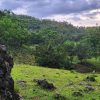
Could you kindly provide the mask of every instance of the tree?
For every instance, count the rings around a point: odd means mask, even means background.
[[[84,60],[91,57],[90,55],[90,51],[91,53],[89,46],[85,43],[87,42],[83,42],[83,41],[79,43],[77,43],[75,49],[76,47],[75,52],[76,55],[80,61],[80,62],[84,62],[82,61]]]
[[[75,56],[75,50],[76,42],[72,41],[67,41],[64,43],[64,47],[68,56],[70,63],[72,64],[74,56]]]
[[[63,40],[62,36],[60,36],[57,32],[49,31],[50,30],[46,31],[48,30],[44,31],[47,33],[45,39],[44,43],[41,44],[36,47],[36,50],[35,54],[36,60],[39,65],[52,67],[53,68],[66,68],[70,67],[70,63],[68,59],[67,54],[64,48],[63,44],[64,40]],[[45,34],[44,32],[43,34]]]
[[[88,29],[89,36],[88,34],[88,41],[87,41],[90,46],[92,52],[92,56],[94,56],[96,58],[100,56],[100,27],[96,27],[94,28],[90,29],[92,28]]]
[[[8,16],[6,16],[4,17],[0,20],[0,42],[4,44],[16,47],[20,46],[24,43],[25,43],[29,35],[28,31],[26,30],[28,29],[22,28],[19,26],[17,21],[13,22]]]

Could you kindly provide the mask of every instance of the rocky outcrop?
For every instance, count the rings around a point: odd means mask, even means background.
[[[50,83],[46,80],[44,79],[42,80],[33,80],[38,83],[36,84],[38,85],[44,89],[51,90],[53,90],[57,88],[52,84],[54,83]]]
[[[13,67],[13,58],[7,54],[7,51],[5,46],[4,45],[0,45],[0,100],[20,100],[20,99],[19,95],[15,92],[14,87],[14,81],[11,76],[11,70]]]

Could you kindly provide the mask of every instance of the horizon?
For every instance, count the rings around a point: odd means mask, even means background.
[[[19,15],[25,15],[34,17],[40,19],[47,19],[56,21],[61,22],[66,22],[70,23],[75,26],[90,27],[96,26],[100,26],[100,0],[83,0],[85,1],[81,0],[41,0],[43,1],[39,0],[9,0],[10,1],[5,0],[1,0],[0,3],[0,10],[2,10],[6,9],[10,10],[16,14]]]

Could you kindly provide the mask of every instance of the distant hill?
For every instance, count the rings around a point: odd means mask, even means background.
[[[85,28],[83,27],[76,27],[71,24],[67,22],[61,22],[53,21],[45,19],[42,20],[41,18],[41,20],[37,18],[29,16],[23,15],[18,15],[12,14],[14,15],[11,15],[12,20],[17,20],[19,24],[22,28],[25,28],[29,30],[27,31],[34,32],[38,32],[42,30],[48,29],[49,30],[55,31],[59,33],[64,35],[69,38],[72,39],[78,40],[78,38],[84,36],[85,34]]]

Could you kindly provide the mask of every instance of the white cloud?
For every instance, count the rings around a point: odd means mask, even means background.
[[[51,17],[46,17],[46,19],[49,19],[57,21],[66,21],[73,24],[75,26],[96,26],[98,24],[100,27],[100,13],[96,12],[96,10],[91,10],[93,11],[83,12],[84,13],[71,14],[57,15],[49,16]],[[96,14],[94,14],[95,11]]]
[[[28,13],[27,9],[29,5],[27,4],[28,5],[23,5],[20,7],[17,8],[11,11],[15,12],[13,13],[20,15],[18,14],[24,15],[28,15]]]
[[[22,8],[18,8],[14,10],[12,10],[14,13],[19,15],[19,14],[23,15],[27,15],[28,14],[26,9]]]

